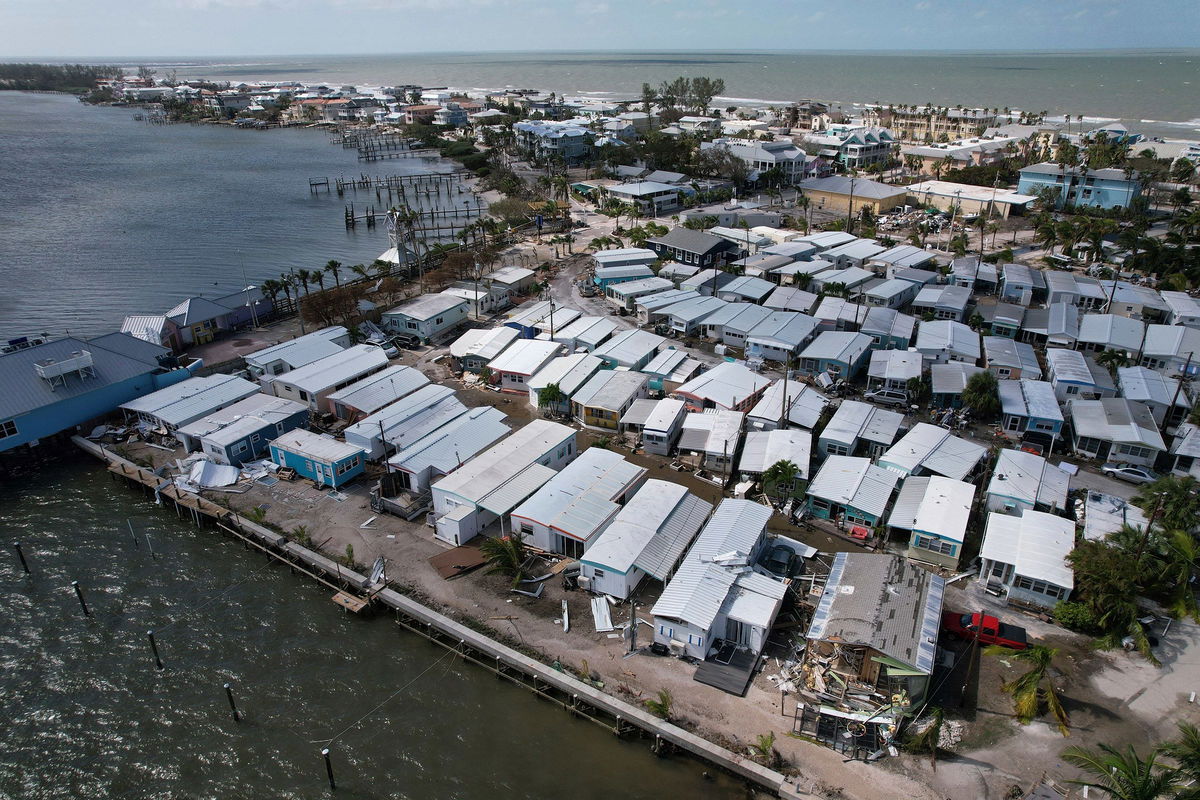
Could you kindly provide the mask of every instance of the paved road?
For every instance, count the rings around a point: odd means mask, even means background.
[[[1131,498],[1138,490],[1139,486],[1127,482],[1114,479],[1095,471],[1081,468],[1079,473],[1072,477],[1070,485],[1072,489],[1084,488],[1127,499]],[[1069,462],[1070,457],[1063,459]]]

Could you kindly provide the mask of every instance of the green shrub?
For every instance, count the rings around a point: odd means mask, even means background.
[[[1054,614],[1055,619],[1058,624],[1070,630],[1090,635],[1097,635],[1103,631],[1094,613],[1086,604],[1068,601],[1061,601],[1056,604]]]

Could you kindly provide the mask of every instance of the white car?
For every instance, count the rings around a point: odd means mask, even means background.
[[[1114,478],[1137,484],[1152,483],[1158,479],[1158,475],[1148,468],[1121,463],[1106,463],[1101,468],[1101,473]]]
[[[887,405],[904,405],[908,403],[908,394],[902,391],[887,389],[880,389],[864,393],[863,397],[868,400]]]

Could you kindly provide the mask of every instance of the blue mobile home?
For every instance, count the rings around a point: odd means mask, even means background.
[[[177,430],[178,436],[188,450],[200,450],[211,460],[220,464],[237,465],[258,459],[267,453],[269,441],[288,432],[304,426],[310,417],[307,404],[263,394],[256,394],[186,425]]]
[[[271,460],[282,467],[290,467],[302,476],[311,479],[320,486],[341,487],[365,471],[365,455],[361,448],[324,436],[304,430],[294,430],[270,442]]]

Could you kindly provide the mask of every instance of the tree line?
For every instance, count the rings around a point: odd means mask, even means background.
[[[98,81],[120,77],[123,73],[120,67],[112,66],[73,64],[58,65],[30,63],[0,63],[0,90],[45,91],[60,91],[78,94],[84,94],[93,89]]]

